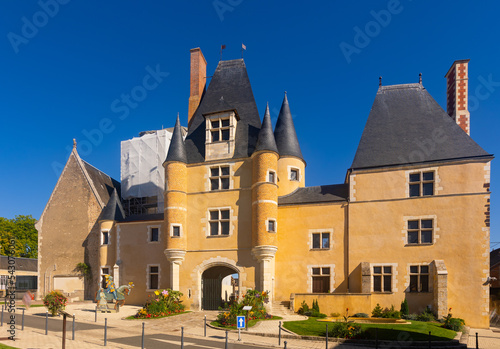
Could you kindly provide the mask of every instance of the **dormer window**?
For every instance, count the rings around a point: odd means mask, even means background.
[[[230,158],[234,156],[236,128],[238,117],[234,110],[231,110],[209,114],[205,114],[206,124],[205,159],[210,160]]]

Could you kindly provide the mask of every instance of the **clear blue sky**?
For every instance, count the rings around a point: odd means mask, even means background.
[[[408,1],[311,1],[307,2],[234,0],[178,1],[104,1],[53,0],[28,1],[5,0],[0,3],[0,106],[2,136],[0,140],[0,216],[11,218],[24,213],[39,218],[56,183],[60,169],[67,159],[73,138],[77,139],[82,158],[116,179],[120,180],[120,141],[132,138],[141,131],[173,126],[178,111],[186,126],[189,88],[189,49],[200,46],[208,62],[208,75],[212,74],[218,62],[220,45],[225,43],[224,59],[240,58],[241,43],[246,44],[245,60],[261,116],[268,100],[274,121],[286,89],[302,150],[307,162],[306,181],[308,186],[343,182],[354,155],[378,87],[378,76],[383,76],[383,85],[418,82],[418,74],[422,72],[424,85],[441,106],[445,106],[445,74],[454,60],[469,58],[469,78],[470,94],[477,102],[471,112],[471,136],[489,153],[499,154],[500,67],[498,63],[500,30],[497,26],[500,3]],[[500,163],[497,158],[492,164],[492,241],[500,241],[497,185],[500,181]],[[121,95],[138,91],[150,69],[160,71],[157,84],[124,112]]]

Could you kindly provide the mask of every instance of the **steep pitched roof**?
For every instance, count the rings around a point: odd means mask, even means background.
[[[185,142],[188,163],[204,162],[205,153],[205,119],[204,115],[212,113],[233,110],[237,112],[239,119],[236,129],[236,141],[234,154],[234,158],[248,157],[253,153],[261,125],[260,119],[248,76],[245,64],[243,59],[226,61],[220,61],[208,87],[188,127],[188,133]]]
[[[289,194],[278,198],[278,205],[306,204],[309,203],[334,202],[342,202],[347,200],[348,194],[348,184],[339,184],[337,185],[329,185],[300,188]]]
[[[303,158],[297,136],[289,106],[289,105],[286,93],[281,107],[277,122],[275,127],[274,136],[280,156],[294,156],[299,158],[303,160]]]
[[[438,104],[421,84],[407,84],[380,87],[378,91],[366,124],[356,153],[351,168],[356,169],[379,167],[448,160],[491,156],[467,135]]]
[[[259,133],[256,147],[254,151],[260,151],[265,150],[272,151],[278,153],[278,150],[272,129],[272,125],[269,110],[269,105],[267,105],[265,113],[262,124],[262,127]]]
[[[179,114],[177,118],[169,148],[165,162],[173,161],[177,161],[187,163],[187,157],[185,145],[183,140],[181,127],[180,125]]]
[[[120,221],[125,218],[125,213],[116,189],[114,189],[105,207],[102,211],[99,220],[105,220]]]
[[[93,188],[98,199],[102,204],[103,207],[109,198],[115,188],[120,194],[120,183],[103,172],[99,170],[85,161],[78,156],[77,160],[81,161],[83,171],[87,179]]]

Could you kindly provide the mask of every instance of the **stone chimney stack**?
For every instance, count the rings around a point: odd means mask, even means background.
[[[200,48],[195,48],[190,50],[190,95],[189,99],[188,120],[188,126],[196,110],[200,103],[203,94],[205,90],[206,80],[206,71],[207,63],[202,53]]]
[[[470,114],[468,108],[468,65],[469,59],[464,60],[459,60],[455,61],[445,76],[447,80],[447,112],[466,133],[470,136]]]

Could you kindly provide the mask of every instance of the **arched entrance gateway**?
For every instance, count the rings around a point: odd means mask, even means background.
[[[227,302],[231,296],[237,297],[239,289],[239,274],[238,270],[226,265],[216,265],[206,269],[202,274],[201,281],[201,308],[204,310],[216,310],[226,302]],[[231,277],[231,281],[226,283],[223,286],[223,279],[236,273],[235,277]]]

